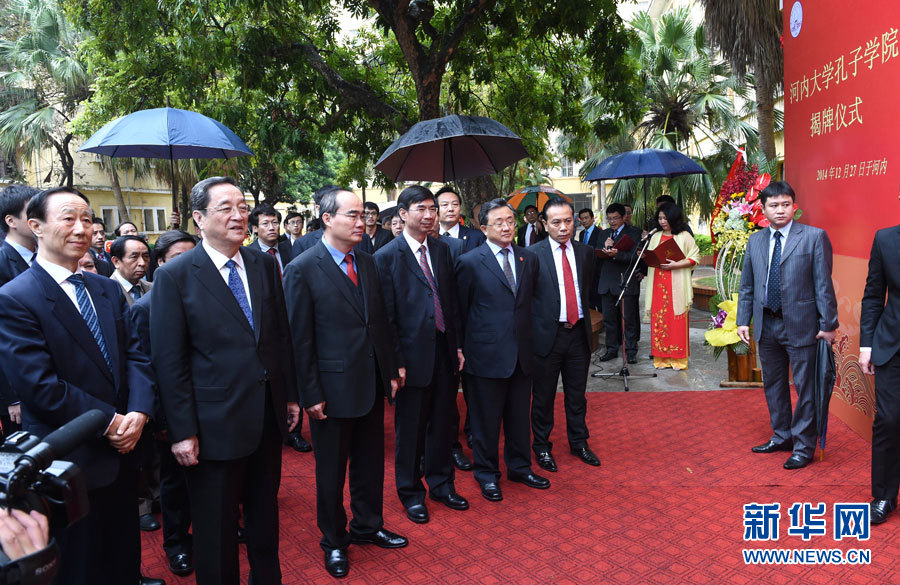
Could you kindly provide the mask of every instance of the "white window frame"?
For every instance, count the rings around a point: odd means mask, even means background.
[[[129,210],[132,216],[138,215],[140,219],[136,222],[142,234],[158,234],[166,231],[168,224],[168,217],[167,208],[159,206],[147,206],[145,207],[133,207]],[[111,231],[122,221],[119,217],[119,211],[117,206],[100,206],[100,216],[107,225],[107,229]],[[151,211],[154,225],[150,226],[145,225],[145,211]],[[107,210],[114,221],[108,223],[106,215]],[[160,210],[164,219],[162,225],[158,225],[160,216]],[[129,217],[129,221],[136,221]]]

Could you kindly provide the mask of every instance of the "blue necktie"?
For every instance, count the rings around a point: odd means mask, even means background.
[[[132,297],[135,301],[141,298],[142,295],[140,287],[138,285],[134,285],[131,290],[130,293]]]
[[[66,279],[74,285],[76,293],[76,297],[81,314],[97,344],[110,370],[112,371],[111,362],[105,341],[99,323],[97,315],[88,296],[82,274],[74,274]]]
[[[252,313],[243,283],[238,273],[236,264],[234,260],[228,260],[225,265],[230,269],[228,281],[228,285],[250,325],[251,329],[254,329]]]
[[[767,305],[770,310],[777,311],[781,309],[782,302],[781,287],[781,266],[780,268],[782,248],[781,241],[782,235],[780,231],[774,232],[775,241],[774,248],[770,264],[767,288]]]

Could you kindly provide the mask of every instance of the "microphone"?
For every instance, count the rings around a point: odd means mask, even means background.
[[[646,233],[648,234],[642,238],[642,242],[648,239],[654,234],[659,231],[660,228],[657,227]]]
[[[16,460],[14,469],[9,476],[9,493],[17,496],[15,488],[20,486],[24,488],[31,483],[35,474],[40,471],[47,468],[55,459],[67,454],[90,439],[97,437],[106,427],[109,422],[109,418],[96,408],[83,414],[49,434],[38,444],[23,454]]]

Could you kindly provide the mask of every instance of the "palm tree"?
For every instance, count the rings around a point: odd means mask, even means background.
[[[776,155],[774,137],[776,123],[774,106],[775,94],[783,83],[783,48],[781,42],[782,18],[778,0],[702,0],[705,7],[705,21],[712,41],[721,51],[736,74],[742,76],[750,71],[754,73],[760,147],[768,160],[774,160]]]
[[[60,183],[70,187],[73,183],[73,158],[69,147],[73,136],[67,127],[80,103],[90,95],[90,76],[76,52],[80,34],[69,24],[56,0],[11,0],[1,13],[0,38],[0,69],[9,69],[0,72],[0,103],[12,104],[0,113],[0,150],[10,154],[18,152],[26,157],[43,148],[53,149],[62,167],[58,172]]]

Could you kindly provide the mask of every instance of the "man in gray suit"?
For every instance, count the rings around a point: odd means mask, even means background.
[[[838,325],[835,295],[832,280],[832,248],[825,230],[793,222],[796,195],[786,182],[773,182],[760,193],[764,213],[770,224],[768,229],[760,230],[749,238],[745,256],[738,302],[738,335],[749,344],[751,315],[754,323],[753,337],[758,343],[767,403],[774,435],[766,443],[752,448],[755,453],[793,451],[784,464],[784,469],[798,469],[810,464],[815,448],[816,436],[813,401],[817,339],[823,338],[833,343]],[[792,416],[789,380],[789,366],[798,392],[797,404]]]

